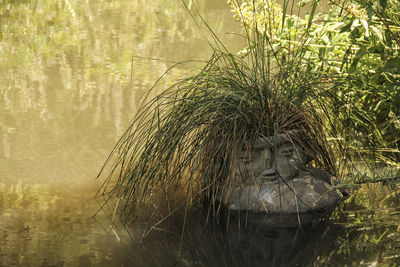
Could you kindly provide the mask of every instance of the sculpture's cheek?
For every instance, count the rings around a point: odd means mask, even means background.
[[[245,181],[250,182],[253,184],[256,179],[263,176],[266,173],[270,174],[275,172],[274,168],[268,169],[265,166],[265,161],[261,159],[263,158],[258,158],[251,162],[238,164],[237,169],[236,167],[235,174],[236,176],[238,181]]]
[[[252,172],[256,178],[262,176],[264,171],[270,169],[265,166],[265,162],[260,160],[256,160],[253,165]]]
[[[259,169],[261,168],[254,163],[246,163],[244,164],[240,164],[236,169],[235,173],[237,182],[241,181],[246,183],[251,181],[256,177],[257,177]]]
[[[301,167],[299,163],[295,159],[283,158],[277,158],[276,165],[276,167],[277,171],[282,178],[289,178],[298,175],[299,171]]]
[[[249,171],[245,164],[240,164],[236,167],[235,172],[235,176],[236,182],[239,182],[244,181],[247,179],[245,178],[249,176]]]

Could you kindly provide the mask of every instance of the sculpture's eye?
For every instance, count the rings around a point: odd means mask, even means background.
[[[292,157],[294,153],[294,149],[292,145],[283,145],[285,146],[281,146],[279,150],[281,156],[288,157]]]
[[[249,153],[246,153],[242,154],[239,158],[240,162],[247,164],[249,164],[250,163],[252,158],[251,155],[247,154]]]

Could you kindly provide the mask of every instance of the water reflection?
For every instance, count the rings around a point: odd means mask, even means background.
[[[262,219],[249,221],[245,227],[244,222],[239,226],[237,220],[231,219],[228,228],[225,224],[213,226],[202,224],[199,214],[191,214],[188,219],[189,223],[184,233],[182,244],[181,239],[182,229],[178,222],[171,221],[169,226],[157,228],[144,242],[141,246],[134,248],[131,257],[126,259],[127,265],[138,266],[398,266],[400,262],[400,211],[397,205],[378,208],[382,203],[392,202],[386,198],[376,198],[372,201],[364,201],[372,194],[384,195],[378,189],[359,191],[360,198],[351,198],[333,213],[332,217],[319,220],[315,220],[301,227],[275,227],[270,224],[262,224]],[[399,190],[395,198],[398,203]],[[359,201],[364,199],[362,206]],[[374,209],[369,205],[374,205]]]
[[[50,265],[63,266],[119,265],[119,256],[128,254],[125,246],[89,217],[99,208],[93,198],[99,185],[95,178],[103,162],[118,138],[128,125],[143,95],[164,72],[176,61],[191,59],[207,59],[210,53],[207,43],[199,38],[201,33],[180,1],[160,0],[156,1],[102,0],[22,0],[16,1],[0,0],[0,218],[0,266],[41,266]],[[211,1],[199,1],[197,7],[216,31],[222,35],[236,26],[225,2],[215,3]],[[165,79],[165,83],[187,71],[183,66],[179,66]],[[145,58],[164,59],[156,61]],[[100,216],[98,220],[107,220]],[[145,59],[133,58],[139,56]]]
[[[97,209],[96,202],[89,200],[93,190],[83,187],[66,187],[62,189],[49,185],[40,185],[19,181],[11,185],[0,184],[0,266],[91,266],[97,264],[106,266],[117,265],[126,254],[127,250],[121,242],[117,242],[114,238],[106,233],[89,215]]]

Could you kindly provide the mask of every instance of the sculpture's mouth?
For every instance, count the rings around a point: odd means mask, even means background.
[[[266,172],[262,174],[261,174],[259,178],[263,180],[274,180],[278,178],[279,176],[277,172],[273,171],[271,172]]]

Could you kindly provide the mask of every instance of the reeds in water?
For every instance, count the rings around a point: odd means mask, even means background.
[[[222,184],[233,180],[238,154],[259,136],[277,136],[283,133],[295,133],[293,139],[312,160],[309,164],[327,171],[339,178],[353,173],[355,159],[362,160],[366,150],[354,148],[352,141],[359,133],[346,130],[345,119],[361,115],[345,102],[338,91],[341,86],[347,79],[327,72],[311,71],[312,62],[307,57],[304,46],[293,46],[289,41],[286,46],[277,47],[268,31],[268,26],[261,32],[245,28],[246,50],[244,54],[235,54],[227,51],[218,39],[214,37],[213,55],[198,73],[178,81],[143,106],[119,141],[105,164],[112,170],[108,173],[98,194],[120,198],[118,212],[125,223],[136,217],[141,209],[150,208],[150,217],[159,215],[162,221],[182,207],[186,210],[194,206],[205,207],[208,215],[214,218],[220,214],[221,204],[216,200]],[[302,30],[302,35],[292,42],[301,43],[308,38],[307,31],[311,24],[317,1],[312,1],[312,12]],[[283,13],[281,31],[288,26]]]

